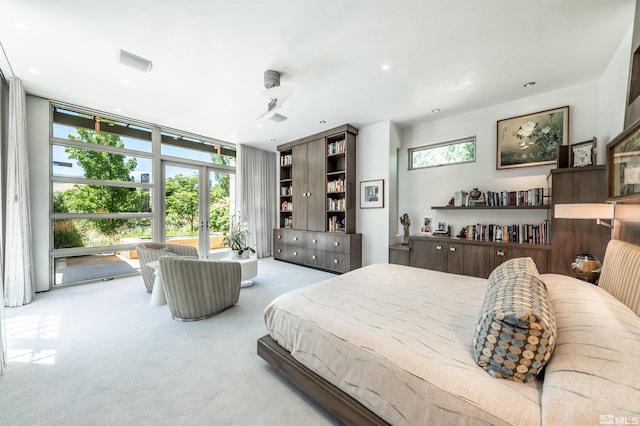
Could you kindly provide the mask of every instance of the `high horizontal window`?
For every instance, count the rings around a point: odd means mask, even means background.
[[[409,149],[409,169],[415,169],[433,167],[463,163],[475,161],[475,136],[445,142],[432,145],[418,147]]]
[[[181,135],[161,132],[161,154],[163,155],[199,161],[216,164],[236,166],[236,153],[235,148],[227,146],[223,144]]]
[[[152,183],[152,159],[147,157],[134,156],[93,149],[85,149],[55,144],[52,147],[52,175],[58,177],[72,177],[94,179]]]

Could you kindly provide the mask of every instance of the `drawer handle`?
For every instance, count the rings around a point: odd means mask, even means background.
[[[436,245],[436,249],[438,250],[442,250],[442,246],[440,245]]]
[[[317,243],[317,240],[315,239],[312,240],[313,243]]]
[[[277,238],[280,239],[281,239],[281,235],[278,235]]]
[[[451,247],[449,248],[450,252],[454,252],[456,251],[456,247]]]
[[[296,241],[298,240],[298,237],[294,237],[293,240]]]
[[[293,256],[297,256],[297,252],[293,252]]]
[[[339,246],[339,242],[337,241],[335,241],[334,244],[334,246]]]
[[[316,260],[316,256],[314,254],[312,257],[313,260]]]
[[[334,259],[333,262],[334,264],[338,264],[339,262],[339,260],[338,259]]]
[[[281,253],[281,249],[278,249],[277,252],[280,253]]]
[[[503,256],[505,255],[504,251],[500,250],[499,250],[495,253],[499,256]]]

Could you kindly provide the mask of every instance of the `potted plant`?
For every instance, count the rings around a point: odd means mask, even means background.
[[[235,214],[231,219],[231,220],[228,230],[223,240],[224,244],[228,246],[233,252],[233,257],[237,259],[245,259],[249,257],[250,253],[256,253],[253,248],[248,246],[248,239],[249,231],[247,222],[240,219]]]

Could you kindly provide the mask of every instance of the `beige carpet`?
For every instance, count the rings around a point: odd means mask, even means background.
[[[140,276],[60,289],[37,294],[34,302],[23,307],[7,309],[8,365],[0,380],[0,425],[318,425],[337,424],[333,418],[284,380],[256,355],[256,340],[266,333],[261,311],[277,295],[334,275],[269,259],[260,260],[255,286],[242,289],[239,303],[215,317],[200,322],[185,323],[172,320],[167,306],[152,307]]]

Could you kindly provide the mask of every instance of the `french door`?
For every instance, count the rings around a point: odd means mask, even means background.
[[[169,243],[189,245],[197,248],[200,258],[216,258],[225,256],[229,249],[223,244],[223,239],[228,227],[231,215],[235,212],[235,175],[225,170],[221,170],[211,166],[201,166],[182,163],[164,161],[163,166],[163,220],[164,240]]]

